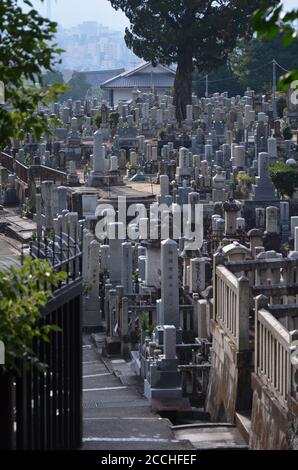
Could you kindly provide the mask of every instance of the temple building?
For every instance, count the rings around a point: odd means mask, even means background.
[[[116,106],[121,101],[128,101],[132,99],[132,92],[137,89],[143,92],[149,92],[153,89],[159,94],[170,92],[174,84],[175,72],[172,68],[159,64],[157,66],[153,66],[151,62],[147,62],[111,78],[102,83],[101,88],[109,91],[109,100],[112,107]]]

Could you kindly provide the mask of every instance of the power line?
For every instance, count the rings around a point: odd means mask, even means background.
[[[227,77],[229,78],[225,78],[214,80],[208,80],[208,82],[209,84],[214,83],[225,81],[231,81],[236,79],[233,77]],[[251,73],[258,71],[265,68],[266,67],[268,67],[268,65],[272,64],[272,61],[270,61],[257,68],[250,70]],[[194,81],[197,82],[201,82],[206,81],[206,76],[203,76],[205,77],[197,80]]]
[[[286,72],[290,72],[291,71],[286,69],[282,66],[275,60],[275,64],[281,69]]]

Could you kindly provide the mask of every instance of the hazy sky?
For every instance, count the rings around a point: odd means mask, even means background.
[[[123,30],[129,23],[126,17],[123,13],[112,8],[110,2],[107,0],[50,0],[52,13],[51,20],[56,21],[63,26],[73,26],[84,21],[96,21],[115,30]],[[47,0],[43,2],[40,0],[31,0],[35,8],[39,10],[42,14],[46,16],[47,10],[46,4]]]
[[[121,11],[117,11],[112,8],[108,0],[50,0],[51,4],[52,18],[63,26],[72,26],[84,21],[96,21],[115,30],[122,30],[129,24],[127,19]],[[48,1],[41,2],[41,0],[31,0],[34,5],[42,14],[46,14],[47,11],[45,3]],[[285,4],[287,8],[292,8],[297,7],[297,0],[285,0]]]

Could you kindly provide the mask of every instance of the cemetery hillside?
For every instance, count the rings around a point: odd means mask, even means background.
[[[298,9],[291,0],[246,1],[242,0],[87,0],[83,3],[78,0],[1,0],[0,11],[0,451],[55,451],[44,456],[60,463],[64,455],[84,464],[123,465],[133,469],[139,464],[203,465],[219,455],[219,459],[267,459],[267,453],[247,451],[298,451]],[[37,460],[44,454],[9,452],[10,457]],[[275,459],[284,458],[291,454],[276,452]]]

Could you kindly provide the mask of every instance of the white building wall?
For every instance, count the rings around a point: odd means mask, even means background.
[[[132,89],[131,89],[118,88],[113,90],[113,97],[114,107],[116,107],[118,105],[119,101],[127,101],[132,99]]]
[[[128,101],[132,99],[132,93],[133,89],[122,88],[118,88],[113,90],[113,103],[115,108],[118,105],[119,101]],[[162,89],[158,89],[156,90],[158,94],[160,94],[165,93],[170,91],[170,89],[166,89],[164,88]],[[140,91],[147,93],[151,92],[151,89],[145,89],[141,88]]]

